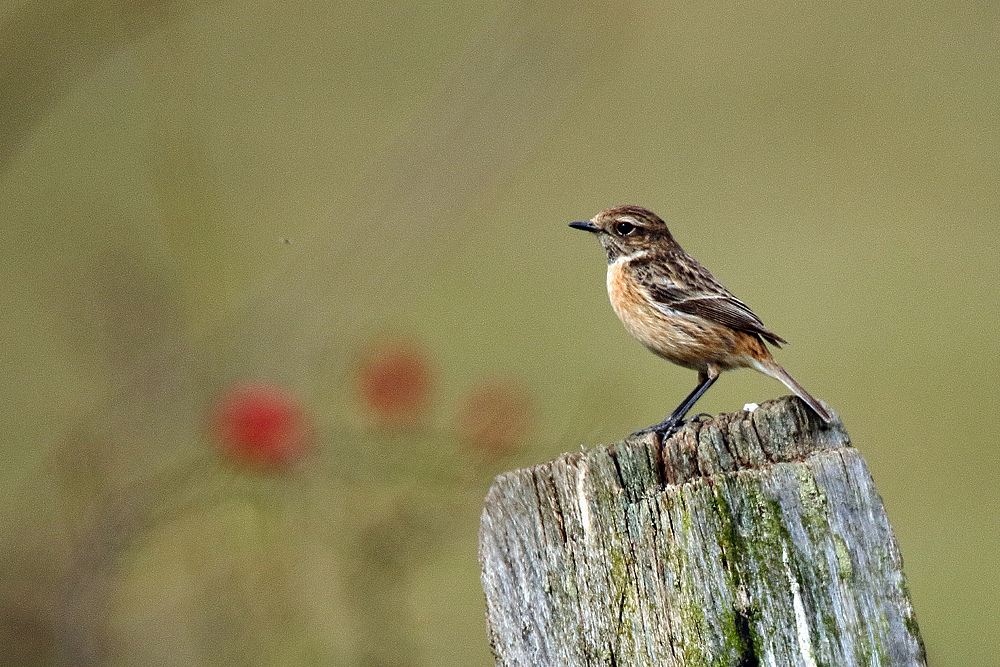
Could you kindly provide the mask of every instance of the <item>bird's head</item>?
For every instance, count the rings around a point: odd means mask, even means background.
[[[663,220],[650,210],[638,206],[627,205],[610,208],[599,213],[589,221],[569,223],[571,227],[596,234],[607,253],[609,264],[623,257],[630,257],[653,250],[668,250],[674,248],[676,244]]]

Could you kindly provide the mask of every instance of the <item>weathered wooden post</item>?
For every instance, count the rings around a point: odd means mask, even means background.
[[[490,639],[499,666],[709,666],[754,667],[758,665],[818,667],[926,665],[926,658],[905,581],[899,549],[863,458],[852,446],[840,420],[824,426],[793,397],[762,404],[754,413],[734,413],[687,425],[660,448],[651,435],[564,456],[552,462],[498,476],[486,498],[480,529],[480,557]]]

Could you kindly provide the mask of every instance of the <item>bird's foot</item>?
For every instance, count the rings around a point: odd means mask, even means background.
[[[636,438],[644,436],[650,433],[654,432],[653,427],[649,427],[642,429],[633,432],[627,437],[632,438]]]
[[[659,436],[661,442],[668,438],[681,428],[686,423],[682,420],[674,419],[669,418],[660,423],[637,431],[632,434],[633,437],[646,435],[650,433],[654,433]]]
[[[680,420],[674,421],[668,420],[651,428],[654,432],[658,434],[661,442],[665,441],[681,429],[686,423],[684,420]]]
[[[682,419],[669,417],[659,424],[655,425],[633,432],[629,437],[640,437],[652,433],[656,433],[659,437],[661,442],[672,436],[684,426],[691,423],[699,422],[703,419],[711,419],[713,415],[706,413],[700,413],[687,419]]]

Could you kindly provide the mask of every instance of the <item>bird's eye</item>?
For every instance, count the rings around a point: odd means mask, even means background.
[[[616,234],[620,236],[627,236],[632,234],[636,230],[636,226],[630,223],[626,222],[617,222],[614,227]]]

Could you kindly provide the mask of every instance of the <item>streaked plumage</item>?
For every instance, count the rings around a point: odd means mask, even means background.
[[[753,311],[718,282],[706,268],[684,251],[671,235],[665,223],[651,211],[637,206],[620,206],[601,212],[589,222],[572,223],[572,227],[596,233],[607,253],[608,263],[607,287],[613,308],[629,332],[651,351],[671,362],[699,371],[699,385],[663,423],[650,428],[663,434],[677,427],[686,413],[723,371],[739,368],[753,368],[782,382],[805,402],[823,420],[829,422],[832,418],[823,406],[805,391],[773,358],[764,341],[778,347],[787,341],[766,328]]]

